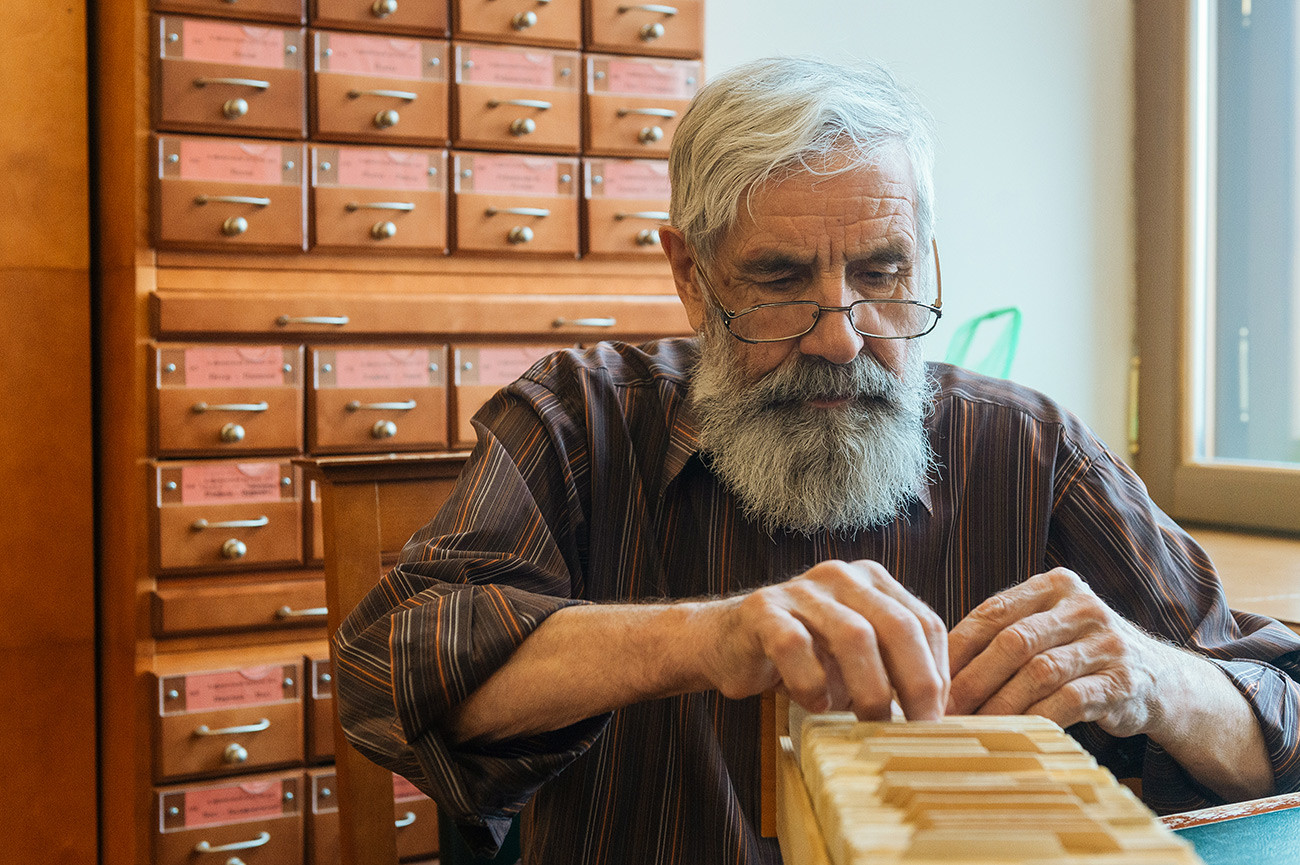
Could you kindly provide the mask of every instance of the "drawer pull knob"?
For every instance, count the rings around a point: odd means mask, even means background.
[[[404,828],[413,825],[417,819],[417,815],[411,811],[406,811],[402,818],[396,819],[394,823],[395,828]]]
[[[224,542],[221,549],[221,553],[224,558],[231,559],[235,559],[242,558],[247,552],[247,547],[245,543],[237,539],[232,538]]]
[[[636,243],[641,246],[649,246],[658,245],[660,241],[659,232],[654,229],[642,229],[636,236]]]
[[[346,326],[350,320],[348,316],[298,316],[280,315],[274,320],[277,326],[283,327],[293,324],[312,324],[342,326]]]
[[[594,327],[611,328],[616,325],[616,319],[612,317],[605,318],[579,318],[575,319],[557,318],[552,322],[552,326],[556,328],[561,328],[570,326],[581,327]]]
[[[245,762],[248,757],[248,753],[246,749],[237,743],[231,743],[223,750],[223,762],[236,764]]]
[[[665,28],[660,22],[654,22],[642,26],[638,32],[639,37],[644,41],[652,41],[662,37],[665,33]]]
[[[486,216],[492,216],[500,214],[506,214],[537,217],[544,218],[550,216],[550,210],[545,208],[517,207],[498,208],[496,207],[489,207],[485,209]]]
[[[544,100],[528,99],[491,99],[486,102],[487,107],[492,108],[503,106],[510,106],[535,108],[539,110],[548,110],[552,108],[552,103]]]
[[[382,129],[390,128],[396,126],[400,120],[400,114],[395,110],[389,109],[378,112],[374,117],[372,122],[375,127]]]
[[[355,400],[346,403],[344,407],[347,411],[352,412],[363,410],[396,411],[407,411],[415,409],[417,405],[417,401],[413,399],[403,401],[387,402],[365,403]]]
[[[513,226],[506,237],[511,244],[522,244],[530,242],[534,237],[534,232],[530,227],[524,226]]]
[[[264,401],[255,403],[208,404],[204,402],[194,403],[191,410],[195,413],[204,413],[210,411],[249,412],[263,412],[269,410],[269,404]]]
[[[271,838],[270,833],[263,831],[255,838],[247,841],[233,842],[221,845],[214,845],[206,841],[200,841],[194,848],[194,852],[198,853],[221,852],[228,852],[255,848],[263,846],[269,842]]]
[[[665,211],[640,211],[638,212],[617,212],[613,215],[616,220],[633,219],[642,219],[658,221],[666,221],[670,218],[670,214]]]
[[[533,27],[538,23],[538,18],[535,12],[531,11],[524,11],[514,15],[511,20],[511,25],[514,30],[521,31]]]
[[[317,617],[325,617],[328,613],[328,608],[324,607],[293,609],[286,604],[275,611],[276,618]],[[328,674],[324,674],[320,677],[325,681],[329,681]]]
[[[223,105],[222,110],[223,115],[229,119],[235,119],[247,115],[249,109],[249,105],[247,101],[241,98],[237,98],[226,101]]]
[[[382,201],[378,202],[347,202],[344,209],[350,212],[362,209],[392,210],[396,211],[409,212],[414,211],[416,206],[413,202],[391,202]]]
[[[364,96],[376,96],[400,99],[409,102],[413,101],[418,98],[418,93],[414,92],[389,89],[354,89],[348,91],[347,95],[349,99],[354,99]]]
[[[664,137],[664,132],[662,128],[658,126],[650,126],[642,129],[638,135],[638,139],[641,143],[648,144],[660,142]]]
[[[646,108],[619,108],[616,112],[616,116],[623,117],[631,115],[660,117],[666,119],[674,119],[677,115],[677,111],[672,109],[648,107]]]
[[[201,725],[194,730],[193,735],[198,736],[220,736],[263,731],[269,728],[272,722],[267,718],[263,718],[252,724],[214,729],[210,728],[206,725]]]
[[[397,427],[395,423],[389,420],[379,420],[371,427],[371,434],[373,438],[378,439],[392,438],[397,434]]]
[[[374,17],[381,18],[387,17],[397,12],[398,6],[397,0],[374,0],[370,8],[371,13]]]
[[[228,77],[200,77],[193,80],[193,85],[200,88],[214,84],[248,87],[259,90],[267,90],[271,86],[269,81],[248,78]]]
[[[371,227],[370,232],[371,236],[376,240],[382,240],[392,238],[397,232],[397,226],[392,221],[383,221],[375,224]]]
[[[223,235],[230,237],[238,236],[246,232],[248,228],[248,222],[243,216],[234,216],[226,219],[222,224],[221,231]]]
[[[226,423],[220,428],[219,435],[219,440],[224,443],[236,443],[240,442],[245,438],[246,432],[242,425],[235,423]]]
[[[206,519],[200,518],[191,523],[191,530],[198,531],[213,528],[223,529],[228,528],[252,528],[265,526],[269,524],[269,518],[264,515],[254,519],[221,521],[217,522],[210,522]]]
[[[512,135],[519,136],[530,134],[536,130],[536,122],[531,118],[516,118],[510,123],[509,128]]]

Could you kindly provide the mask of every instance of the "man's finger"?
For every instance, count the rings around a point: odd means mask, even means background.
[[[1061,577],[1063,568],[1046,574],[1039,575],[988,598],[974,609],[953,628],[948,639],[948,647],[951,673],[955,676],[975,658],[987,649],[993,640],[1008,627],[1025,617],[1048,610],[1068,591],[1069,581]]]
[[[1035,613],[1013,622],[998,632],[981,652],[954,674],[948,708],[954,714],[968,714],[976,711],[1005,686],[1037,656],[1051,649],[1074,642],[1081,635],[1080,622],[1065,616],[1058,609]]]

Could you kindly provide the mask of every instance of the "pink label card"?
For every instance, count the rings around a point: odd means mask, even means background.
[[[182,53],[187,60],[271,68],[286,68],[285,35],[284,30],[221,22],[188,19],[183,22]]]
[[[337,33],[329,34],[326,67],[330,72],[417,80],[423,77],[422,48],[418,41],[384,37]]]
[[[236,670],[190,675],[185,677],[186,712],[204,711],[213,709],[247,707],[281,702],[285,699],[282,672],[278,664]]]
[[[408,801],[426,798],[424,794],[411,782],[403,776],[395,774],[393,776],[394,800],[398,802],[403,801]]]
[[[281,152],[279,143],[258,144],[216,139],[183,139],[179,141],[180,179],[265,184],[280,184],[282,179]]]
[[[538,360],[557,350],[554,346],[509,346],[480,348],[478,362],[479,384],[501,387],[512,383]]]
[[[266,503],[280,501],[282,493],[280,464],[272,462],[262,463],[220,463],[182,466],[181,499],[183,505]]]
[[[340,148],[338,158],[338,181],[340,186],[375,189],[428,190],[430,183],[430,155],[425,152],[375,150],[355,148]]]
[[[475,154],[473,158],[473,192],[495,194],[556,195],[558,190],[557,163],[551,159],[516,156]]]
[[[670,187],[667,162],[631,161],[606,161],[600,171],[603,178],[602,186],[605,197],[624,199],[662,199],[666,204],[670,196]]]
[[[509,85],[548,88],[554,86],[553,56],[545,53],[528,51],[518,51],[473,47],[465,49],[461,66],[463,80],[474,84]]]
[[[251,782],[228,786],[185,791],[185,828],[226,824],[278,817],[283,814],[283,783],[278,781]]]
[[[230,386],[235,387],[268,386],[284,385],[285,373],[281,349],[277,346],[210,346],[185,349],[185,386],[191,388]]]
[[[607,68],[607,92],[633,95],[660,96],[676,99],[689,99],[695,94],[695,84],[687,81],[696,77],[694,68],[682,64],[660,63],[649,61],[621,60],[610,59]]]
[[[338,387],[428,386],[430,380],[429,353],[428,349],[377,349],[373,350],[338,350],[335,357],[335,380]]]

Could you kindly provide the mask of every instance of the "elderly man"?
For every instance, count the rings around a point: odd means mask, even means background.
[[[954,713],[1038,713],[1067,726],[1109,767],[1142,778],[1149,802],[1170,810],[1299,786],[1300,639],[1273,621],[1228,610],[1208,559],[1147,497],[1139,481],[1077,420],[1045,397],[1010,383],[923,361],[921,339],[939,319],[938,260],[933,240],[932,139],[926,112],[880,67],[853,70],[789,59],[750,63],[710,82],[681,121],[671,154],[672,226],[660,235],[697,338],[562,352],[537,365],[478,415],[479,442],[452,498],[342,628],[337,641],[342,719],[357,747],[428,791],[480,847],[492,848],[520,807],[528,863],[754,863],[779,861],[779,851],[757,831],[759,692],[780,687],[807,710],[850,709],[863,718],[887,718],[894,698],[910,719]]]

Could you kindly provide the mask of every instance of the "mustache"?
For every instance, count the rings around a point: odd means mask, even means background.
[[[794,354],[783,364],[750,387],[749,399],[759,407],[775,409],[791,405],[800,405],[812,399],[847,398],[857,403],[879,406],[899,406],[906,389],[905,383],[865,352],[847,364],[837,364],[820,357]]]

